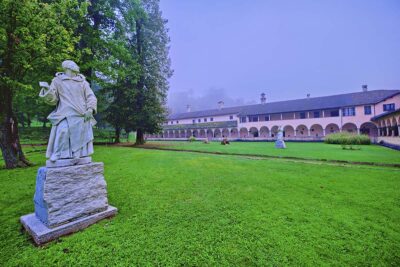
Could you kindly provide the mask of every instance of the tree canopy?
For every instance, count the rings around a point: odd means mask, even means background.
[[[99,100],[99,118],[104,126],[107,123],[113,127],[118,141],[121,130],[137,131],[137,144],[143,143],[143,133],[157,133],[165,120],[166,112],[165,105],[168,86],[168,79],[172,74],[169,56],[169,39],[165,21],[159,8],[159,0],[23,0],[17,1],[3,0],[0,5],[0,145],[7,168],[29,165],[20,147],[18,132],[18,125],[29,127],[33,118],[46,124],[46,116],[51,110],[38,99],[38,80],[50,80],[64,59],[72,59],[80,65],[81,70],[97,93]]]

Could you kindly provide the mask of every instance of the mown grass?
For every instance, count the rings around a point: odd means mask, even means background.
[[[148,146],[153,146],[163,148],[169,148],[183,150],[189,150],[224,153],[230,153],[248,155],[259,155],[283,157],[295,157],[309,159],[338,160],[357,162],[364,162],[387,163],[396,164],[400,163],[400,151],[393,150],[388,148],[376,145],[360,145],[354,150],[345,150],[339,145],[319,143],[295,142],[286,142],[287,149],[276,149],[274,142],[231,142],[230,145],[222,145],[218,142],[212,142],[205,144],[199,141],[195,142],[181,141],[152,141],[147,143]]]
[[[0,266],[7,266],[127,266],[172,265],[199,266],[306,265],[310,266],[329,265],[343,266],[370,265],[385,265],[400,266],[400,171],[392,168],[356,166],[334,166],[323,164],[298,163],[282,160],[257,160],[245,157],[211,155],[102,146],[96,148],[95,160],[104,162],[110,204],[119,208],[119,214],[115,218],[98,223],[81,232],[65,237],[42,248],[34,247],[26,234],[20,231],[19,217],[33,211],[32,201],[37,167],[13,170],[0,170],[0,210],[1,214],[0,251]],[[40,165],[44,164],[43,152],[31,152],[30,159]]]

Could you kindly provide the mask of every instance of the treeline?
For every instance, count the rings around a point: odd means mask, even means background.
[[[72,59],[78,64],[95,91],[98,98],[98,112],[102,123],[106,122],[115,129],[117,143],[122,130],[137,132],[137,143],[144,143],[144,133],[157,133],[166,117],[166,98],[168,87],[168,79],[172,74],[169,56],[169,39],[166,26],[166,21],[162,16],[157,0],[1,0],[0,5],[0,145],[7,168],[29,165],[21,149],[18,133],[18,125],[29,126],[33,119],[46,123],[46,117],[53,108],[44,104],[38,97],[38,81],[51,81],[55,72],[60,71],[61,62],[66,59]]]

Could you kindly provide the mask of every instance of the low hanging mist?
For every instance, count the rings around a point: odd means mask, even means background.
[[[189,105],[191,111],[196,111],[210,109],[214,109],[218,108],[217,102],[223,101],[225,107],[239,106],[249,104],[255,104],[255,101],[247,101],[242,98],[235,98],[229,95],[225,89],[221,88],[210,88],[200,95],[196,94],[194,90],[180,91],[171,93],[168,98],[168,107],[171,114],[182,113],[187,112],[187,106]]]

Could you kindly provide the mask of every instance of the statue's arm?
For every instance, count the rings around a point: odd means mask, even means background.
[[[53,80],[50,86],[51,87],[42,87],[42,88],[39,94],[39,97],[42,97],[47,104],[51,105],[55,105],[58,103],[59,99],[58,94],[56,88],[56,82]]]
[[[87,110],[92,110],[94,115],[97,111],[97,99],[95,95],[89,85],[89,83],[85,82],[85,94],[86,100]]]

